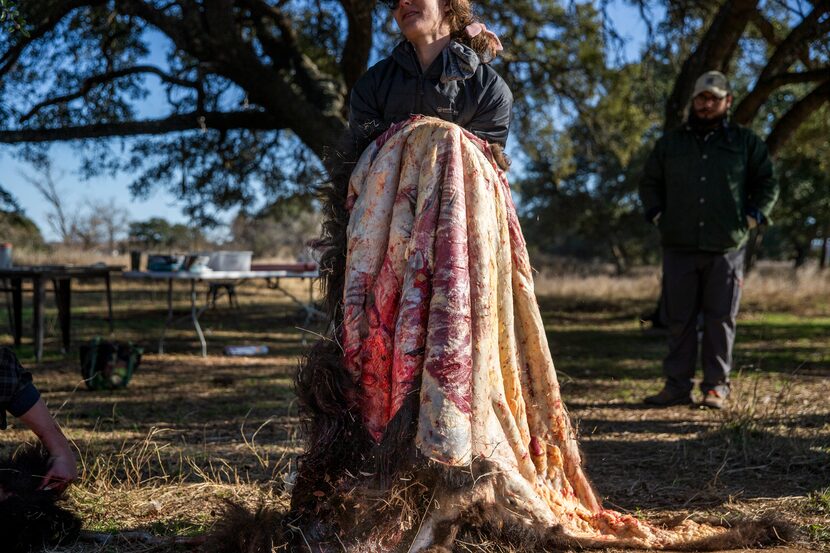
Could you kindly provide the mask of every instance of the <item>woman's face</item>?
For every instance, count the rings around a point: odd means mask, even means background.
[[[393,12],[396,22],[406,39],[414,43],[422,39],[431,39],[440,38],[450,33],[449,23],[446,19],[447,0],[400,0]]]

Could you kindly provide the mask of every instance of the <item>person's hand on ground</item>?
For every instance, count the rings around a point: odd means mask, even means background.
[[[50,455],[50,467],[39,488],[45,490],[55,490],[59,493],[63,492],[69,484],[77,478],[77,469],[76,460],[72,448],[57,423],[49,413],[42,399],[38,399],[36,403],[27,411],[19,417],[38,437]]]
[[[43,490],[53,490],[60,494],[63,493],[70,483],[76,480],[78,476],[76,460],[74,454],[68,450],[59,454],[50,456],[50,467],[39,488]]]

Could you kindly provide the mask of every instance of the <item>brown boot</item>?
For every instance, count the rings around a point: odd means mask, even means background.
[[[660,407],[666,407],[678,405],[687,405],[692,403],[691,392],[679,392],[673,391],[667,388],[663,388],[658,394],[644,398],[644,403],[648,405]]]

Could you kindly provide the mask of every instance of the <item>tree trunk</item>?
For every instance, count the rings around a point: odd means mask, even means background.
[[[796,255],[795,255],[793,268],[798,269],[804,265],[808,257],[809,251],[809,245],[799,244],[795,246]]]
[[[775,90],[791,82],[799,82],[822,81],[827,79],[827,68],[799,73],[787,73],[788,68],[796,61],[803,50],[812,40],[827,32],[827,21],[822,22],[830,8],[830,0],[819,0],[814,3],[814,7],[790,33],[784,40],[777,44],[766,65],[758,76],[756,84],[735,108],[733,118],[738,124],[747,125],[752,121],[761,107]]]
[[[615,267],[616,276],[620,276],[624,274],[628,271],[627,255],[623,246],[615,241],[611,241],[611,251],[613,256]]]
[[[727,0],[716,13],[709,27],[695,51],[685,60],[666,105],[664,128],[668,130],[677,126],[684,120],[685,111],[692,94],[695,82],[700,75],[709,70],[717,70],[726,72],[739,40],[756,9],[757,0]]]
[[[825,102],[830,101],[830,79],[821,84],[791,107],[788,112],[779,118],[766,140],[770,155],[775,157],[783,146],[807,118],[818,110]]]

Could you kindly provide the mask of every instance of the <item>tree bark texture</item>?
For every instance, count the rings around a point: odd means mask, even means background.
[[[803,98],[794,104],[785,115],[781,117],[767,138],[766,142],[771,156],[775,157],[781,149],[804,121],[812,115],[817,109],[830,100],[830,80],[827,80]]]
[[[709,70],[716,70],[726,73],[738,42],[756,9],[757,0],[727,0],[715,14],[708,28],[694,52],[686,59],[676,80],[671,94],[666,103],[664,129],[670,129],[679,125],[684,119],[686,108],[691,98],[695,82],[700,75]]]
[[[749,124],[769,97],[771,93],[782,86],[791,82],[797,82],[799,74],[806,82],[813,81],[830,80],[829,68],[787,75],[786,72],[803,52],[806,44],[830,31],[830,20],[827,16],[830,11],[830,0],[819,0],[814,5],[810,13],[781,41],[777,45],[757,79],[756,84],[735,108],[733,116],[735,122],[744,125]]]

